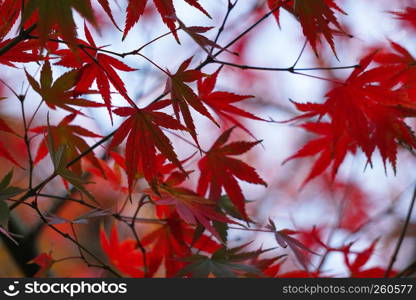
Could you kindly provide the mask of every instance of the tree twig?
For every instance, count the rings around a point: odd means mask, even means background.
[[[416,185],[415,187],[412,198],[407,214],[404,225],[399,238],[396,245],[395,249],[385,273],[385,277],[389,277],[391,271],[395,262],[396,262],[398,254],[400,250],[406,234],[411,218],[415,204],[416,200]]]

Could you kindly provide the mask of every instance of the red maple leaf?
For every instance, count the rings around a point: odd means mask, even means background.
[[[187,130],[179,122],[167,114],[156,111],[172,104],[170,100],[165,100],[151,104],[143,109],[126,107],[115,109],[114,113],[120,116],[129,118],[121,124],[114,136],[109,148],[112,149],[121,143],[127,137],[127,141],[125,155],[129,189],[131,193],[136,176],[138,170],[143,170],[143,176],[154,190],[157,184],[158,172],[157,166],[158,162],[157,155],[157,150],[176,166],[183,170],[180,162],[176,154],[170,141],[161,129],[161,127],[176,130]]]
[[[14,164],[20,167],[21,167],[19,163],[13,158],[7,149],[3,144],[4,143],[0,142],[0,157],[2,157],[8,160]],[[6,132],[12,134],[16,134],[9,126],[4,120],[0,119],[0,131]]]
[[[162,182],[160,182],[157,188],[158,194],[148,192],[157,205],[169,206],[173,206],[180,217],[187,223],[193,225],[201,225],[214,235],[219,240],[221,240],[220,235],[211,223],[211,221],[216,221],[224,223],[235,223],[224,215],[216,210],[216,202],[205,198],[197,193],[187,188],[180,186],[185,180],[187,175],[187,173],[173,172],[167,179]]]
[[[114,25],[115,25],[115,27],[121,31],[116,22],[112,13],[108,0],[98,0],[99,3],[103,9],[109,17]]]
[[[339,167],[343,161],[348,151],[355,152],[355,147],[351,143],[350,137],[346,134],[339,136],[334,131],[332,124],[323,122],[315,123],[310,122],[300,126],[308,131],[323,136],[321,137],[310,141],[294,154],[285,160],[284,163],[292,159],[316,155],[319,155],[303,184],[305,184],[312,179],[321,174],[332,164],[332,177],[334,177],[337,172]]]
[[[359,272],[364,265],[368,262],[371,256],[372,256],[377,243],[378,243],[378,240],[374,240],[370,246],[357,254],[356,254],[355,258],[352,262],[349,257],[349,250],[351,246],[351,245],[345,248],[344,255],[345,262],[352,276],[355,273]]]
[[[376,267],[365,269],[364,267],[368,262],[373,255],[377,244],[380,240],[378,238],[371,243],[369,247],[360,252],[355,253],[351,253],[350,247],[351,249],[352,243],[340,249],[344,256],[345,263],[350,273],[350,277],[355,278],[378,278],[385,277],[386,273],[386,270],[380,267]],[[394,276],[397,272],[393,270],[387,275]],[[350,259],[351,254],[355,256],[353,260]]]
[[[122,179],[121,166],[114,160],[114,164],[111,168],[109,164],[106,160],[98,159],[102,170],[93,166],[89,167],[87,171],[95,175],[108,181],[111,185],[114,190],[119,191],[126,194],[128,193],[128,188],[123,185]],[[110,156],[114,156],[114,152],[110,152]]]
[[[40,268],[33,276],[33,277],[38,278],[43,277],[47,277],[47,274],[52,266],[55,262],[56,261],[52,258],[51,253],[47,253],[43,252],[27,263],[31,264],[35,264],[39,266]]]
[[[315,252],[319,249],[323,248],[322,247],[322,246],[319,241],[320,241],[324,231],[324,227],[320,227],[314,226],[312,228],[306,229],[297,229],[296,231],[298,239],[299,242],[305,247]],[[312,253],[308,251],[307,251],[303,253],[308,259]]]
[[[27,40],[19,43],[6,52],[0,56],[0,63],[12,67],[16,67],[13,63],[24,63],[38,61],[43,59],[36,51],[40,46],[38,40]],[[7,39],[0,42],[0,49],[9,44],[13,40]]]
[[[406,7],[403,11],[395,12],[390,12],[394,15],[411,29],[416,30],[416,8],[412,7]]]
[[[301,24],[304,34],[316,54],[317,52],[317,44],[322,35],[328,43],[335,54],[336,54],[333,36],[335,34],[340,34],[347,35],[342,28],[337,19],[334,12],[337,11],[343,14],[347,14],[335,3],[335,0],[289,0],[291,1],[283,0],[268,0],[269,8],[275,13],[273,13],[280,27],[280,8],[282,7],[294,15]],[[332,24],[333,28],[330,27]]]
[[[399,44],[394,42],[390,42],[391,50],[384,49],[383,51],[378,51],[374,57],[374,61],[378,63],[379,67],[374,69],[381,71],[379,73],[384,75],[379,80],[381,85],[388,87],[393,88],[397,85],[401,86],[400,90],[404,95],[400,104],[400,105],[411,108],[415,108],[416,106],[413,98],[416,96],[416,60],[406,49]]]
[[[153,0],[154,4],[156,7],[164,23],[168,26],[175,38],[179,42],[179,38],[176,31],[175,20],[176,22],[176,13],[175,8],[173,4],[173,0]],[[148,0],[130,0],[127,9],[127,15],[123,38],[124,39],[133,26],[139,21],[140,17],[144,14],[145,10]],[[196,8],[202,12],[206,15],[211,18],[207,11],[199,4],[199,0],[183,0],[190,5]]]
[[[11,155],[5,146],[0,142],[0,157],[2,157],[8,160],[16,165],[21,167],[21,166]]]
[[[201,98],[197,95],[187,83],[194,82],[203,78],[205,74],[198,70],[187,70],[192,60],[192,57],[182,63],[175,74],[171,74],[166,84],[165,92],[171,92],[172,103],[173,109],[177,120],[180,120],[180,113],[181,113],[187,128],[195,142],[196,142],[199,147],[195,125],[191,114],[190,107],[191,107],[201,114],[208,118],[216,124],[216,122],[204,105]]]
[[[179,258],[183,258],[192,254],[191,249],[194,248],[208,253],[212,253],[219,249],[222,246],[204,234],[194,243],[193,238],[195,231],[192,227],[182,221],[177,213],[175,212],[169,214],[167,218],[165,218],[165,223],[158,226],[159,227],[142,238],[143,246],[152,245],[152,251],[154,258],[154,265],[151,267],[157,269],[163,263],[166,270],[166,277],[172,277],[186,264]]]
[[[236,178],[250,183],[257,184],[267,185],[259,176],[254,168],[241,161],[229,156],[242,155],[260,142],[250,142],[240,141],[226,144],[234,128],[230,128],[221,135],[206,154],[199,162],[199,168],[201,172],[198,184],[198,194],[205,195],[210,186],[209,199],[216,202],[220,199],[222,188],[223,188],[235,206],[240,211],[244,218],[248,219],[245,208],[245,199]]]
[[[235,103],[240,102],[247,99],[253,98],[253,96],[245,95],[238,95],[230,92],[222,91],[214,91],[217,81],[218,76],[222,68],[219,68],[218,70],[204,79],[200,78],[198,81],[198,88],[199,96],[203,102],[209,106],[217,115],[224,119],[230,121],[234,125],[239,127],[251,134],[247,128],[236,118],[241,117],[256,120],[263,120],[253,114],[243,110],[233,105]]]
[[[100,240],[101,246],[107,256],[109,260],[117,269],[126,274],[136,278],[144,277],[143,264],[143,254],[138,247],[136,240],[132,239],[125,239],[124,241],[120,241],[118,232],[117,227],[113,225],[109,236],[108,238],[103,228],[101,228],[100,233]]]
[[[3,39],[9,32],[12,28],[19,16],[21,8],[21,2],[13,0],[5,0],[0,2],[0,41],[4,40]]]
[[[88,91],[94,82],[96,82],[99,91],[109,112],[111,118],[112,118],[111,109],[111,97],[110,84],[129,102],[131,102],[123,81],[117,73],[116,70],[128,72],[135,71],[135,69],[131,68],[122,62],[107,54],[100,53],[96,44],[86,24],[84,27],[86,36],[88,43],[81,40],[78,40],[80,44],[87,46],[79,53],[75,53],[69,49],[59,50],[55,53],[62,58],[55,64],[71,68],[79,69],[81,74],[74,91],[83,92]]]

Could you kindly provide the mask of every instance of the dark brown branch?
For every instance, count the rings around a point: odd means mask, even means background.
[[[226,14],[216,36],[214,40],[214,44],[217,44],[218,41],[225,28],[227,22],[230,15],[232,11],[236,6],[239,0],[235,0],[235,1],[233,4],[231,0],[228,1],[228,6]],[[209,56],[211,56],[215,48],[214,46],[210,48]]]
[[[402,271],[398,273],[395,277],[395,278],[408,277],[409,277],[416,273],[416,261],[415,261],[412,263]]]
[[[249,70],[270,71],[284,71],[299,74],[298,72],[303,71],[310,71],[331,70],[337,70],[348,69],[359,68],[359,65],[342,66],[334,67],[322,67],[300,68],[296,68],[290,67],[286,68],[278,67],[265,67],[259,66],[241,65],[229,62],[227,62],[219,60],[214,60],[209,63],[215,63],[224,65],[228,66],[245,70]]]
[[[11,212],[13,210],[17,207],[23,202],[29,198],[35,196],[40,189],[49,182],[59,175],[55,172],[54,173],[40,183],[34,187],[30,189],[16,202],[12,205],[10,207]],[[109,134],[96,143],[88,149],[75,158],[67,164],[67,168],[73,165],[81,159],[87,155],[95,149],[104,143],[108,140],[114,135],[116,131],[114,131]]]
[[[137,246],[140,250],[142,252],[143,260],[144,277],[147,277],[148,271],[149,271],[147,257],[147,253],[145,248],[142,243],[140,238],[135,227],[136,220],[137,216],[138,215],[140,210],[144,204],[145,199],[149,196],[145,194],[140,199],[134,214],[130,223],[126,221],[124,221],[130,228],[135,238],[137,245]]]
[[[26,30],[21,32],[18,36],[13,39],[7,44],[1,48],[0,49],[0,56],[4,55],[6,53],[10,50],[15,46],[21,42],[25,40],[29,39],[29,34],[36,28],[36,24],[35,24],[31,26]]]
[[[77,246],[78,248],[86,253],[101,265],[99,267],[104,269],[108,271],[117,277],[123,277],[115,271],[109,266],[106,264],[98,257],[88,249],[77,241],[76,239],[71,236],[71,235],[60,230],[55,226],[49,223],[43,215],[39,209],[35,201],[34,203],[33,201],[32,206],[36,212],[45,224],[57,233]],[[88,266],[93,266],[86,261],[84,262],[86,262]]]
[[[24,277],[33,277],[35,273],[39,270],[38,266],[34,264],[29,264],[27,263],[38,255],[38,251],[36,245],[31,241],[19,240],[19,245],[17,245],[8,238],[2,234],[0,234],[0,238],[1,238],[4,246],[21,272]],[[20,222],[12,215],[9,220],[9,231],[15,234],[24,235],[24,231],[19,224]]]
[[[401,248],[403,242],[406,235],[407,230],[410,223],[411,218],[415,204],[416,200],[416,187],[415,187],[410,205],[408,211],[406,219],[401,232],[400,236],[398,240],[393,254],[390,260],[390,262],[387,269],[385,273],[385,277],[389,277],[391,271],[395,262],[397,259],[398,254]]]

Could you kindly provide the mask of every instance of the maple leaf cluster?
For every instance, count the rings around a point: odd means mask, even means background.
[[[323,104],[313,103],[294,103],[297,109],[305,114],[292,119],[296,120],[317,117],[319,121],[306,123],[300,126],[309,132],[321,136],[317,139],[312,140],[296,153],[288,159],[320,154],[305,181],[306,182],[321,174],[332,164],[332,176],[336,175],[339,167],[349,152],[355,153],[358,148],[364,152],[370,165],[372,162],[372,156],[375,150],[379,150],[384,163],[389,162],[396,172],[397,150],[400,144],[413,150],[416,146],[415,134],[405,122],[405,118],[416,117],[413,96],[415,86],[409,73],[413,72],[413,57],[402,46],[392,42],[392,47],[395,52],[374,52],[363,58],[360,63],[344,82],[336,82],[335,87],[326,94],[326,100]],[[373,62],[378,62],[380,65],[370,69],[367,67]],[[329,121],[324,120],[325,115],[329,117]]]

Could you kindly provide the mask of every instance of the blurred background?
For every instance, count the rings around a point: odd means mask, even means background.
[[[397,173],[389,166],[384,168],[382,160],[378,155],[374,157],[372,167],[366,165],[366,159],[362,152],[348,156],[342,165],[334,183],[327,175],[319,176],[301,189],[302,184],[314,162],[314,157],[294,160],[282,165],[283,161],[294,153],[312,137],[294,124],[240,120],[253,135],[236,128],[233,138],[237,140],[263,140],[260,146],[245,154],[244,160],[254,167],[270,186],[266,187],[241,183],[246,198],[252,202],[248,205],[249,213],[258,224],[265,225],[271,217],[280,230],[285,228],[308,232],[315,226],[323,240],[336,247],[355,241],[353,248],[357,252],[369,246],[374,239],[381,238],[368,266],[386,266],[400,234],[416,181],[414,173],[415,159],[409,151],[401,149],[398,156]],[[401,0],[337,0],[337,4],[349,15],[336,14],[340,23],[352,37],[335,37],[338,60],[325,42],[319,49],[320,57],[316,56],[308,44],[296,66],[300,68],[355,65],[363,55],[371,49],[385,46],[390,39],[399,43],[414,54],[416,34],[391,15],[388,11],[399,11],[416,2]],[[246,70],[224,67],[217,84],[217,89],[254,97],[238,106],[265,119],[284,121],[298,115],[290,99],[299,102],[323,102],[331,85],[326,81],[287,72],[270,72]],[[294,17],[281,9],[281,29],[272,16],[263,22],[230,49],[241,54],[237,57],[228,53],[221,54],[220,60],[255,66],[290,67],[297,60],[305,42],[300,25]],[[96,44],[121,53],[136,49],[168,30],[150,4],[146,14],[122,42],[122,35],[103,12],[99,18],[108,25],[94,34]],[[120,73],[129,93],[140,107],[144,107],[164,91],[167,76],[139,56],[131,56],[122,61],[138,71]],[[159,65],[173,73],[185,59],[193,56],[193,66],[197,66],[207,55],[184,32],[179,32],[181,46],[170,35],[161,39],[144,49],[143,53]],[[53,251],[55,258],[76,255],[77,249],[67,241],[38,223],[38,218],[29,208],[21,207],[15,211],[21,221],[15,229],[27,234],[35,229],[41,231],[35,247],[38,252]],[[200,0],[201,5],[212,15],[212,21],[183,1],[174,1],[178,17],[188,26],[216,26],[205,35],[213,40],[227,10],[228,0]],[[240,0],[230,16],[226,27],[218,42],[222,47],[265,14],[267,9],[262,0]],[[88,117],[77,117],[74,122],[104,136],[116,128],[123,119],[115,117],[113,126],[105,109],[82,110]],[[94,176],[88,186],[102,207],[117,209],[126,195],[103,179]],[[7,88],[0,84],[1,95],[9,97],[0,102],[0,117],[22,133],[20,105]],[[230,230],[230,244],[234,246],[255,240],[250,246],[255,248],[261,245],[265,248],[277,247],[271,233]],[[65,277],[93,277],[101,275],[102,270],[86,267],[82,261],[73,260],[53,267],[54,275]],[[416,259],[416,219],[413,217],[395,268],[400,270]],[[71,203],[63,204],[40,196],[40,205],[44,211],[52,209],[53,213],[69,219],[81,215],[86,209]],[[16,64],[16,68],[2,66],[0,77],[19,93],[25,93],[28,88],[22,65]],[[205,118],[195,114],[195,120],[202,148],[207,150],[222,131]],[[23,275],[4,244],[4,238],[0,250],[0,276],[6,277]],[[97,252],[101,251],[97,239],[100,220],[93,225],[76,224],[80,239]],[[323,268],[328,275],[343,277],[348,274],[341,254],[330,254]],[[0,138],[12,151],[13,157],[24,164],[26,155],[24,144],[16,137],[0,133]],[[196,150],[179,137],[168,133],[180,157],[186,159]],[[35,167],[35,178],[38,183],[49,175],[52,169],[50,158],[46,158]],[[110,1],[117,24],[124,26],[125,1]],[[343,79],[347,77],[351,70],[304,72],[315,76]],[[32,115],[41,101],[40,97],[29,88],[26,102],[28,115]],[[44,188],[45,193],[67,194],[59,178]],[[43,105],[34,118],[33,127],[45,125],[48,111]],[[15,169],[14,185],[26,186],[27,172]],[[58,110],[50,114],[50,122],[55,125],[68,113]],[[288,271],[301,268],[290,255],[283,267]],[[25,64],[26,70],[34,76],[39,74],[40,64]],[[126,106],[125,100],[114,92],[112,96],[114,106]],[[0,174],[6,174],[12,165],[0,158]],[[186,184],[195,189],[198,176],[197,170]],[[55,79],[67,69],[55,65],[53,69]],[[188,169],[196,169],[197,154],[187,164]],[[213,73],[219,66],[212,64],[202,70],[206,73]],[[311,256],[312,270],[320,261],[320,256]],[[42,138],[33,138],[34,155]],[[151,224],[138,228],[139,233],[151,231]],[[267,255],[274,256],[288,251],[277,249]],[[56,225],[64,231],[71,231],[68,224]],[[79,22],[79,37],[84,39],[82,22]],[[305,246],[316,247],[313,241],[304,240]],[[91,94],[90,98],[101,102],[100,96]],[[103,156],[105,148],[101,147],[95,152]],[[413,129],[415,124],[410,119],[408,123]],[[90,145],[99,139],[88,139]],[[110,167],[115,162],[109,159]]]

